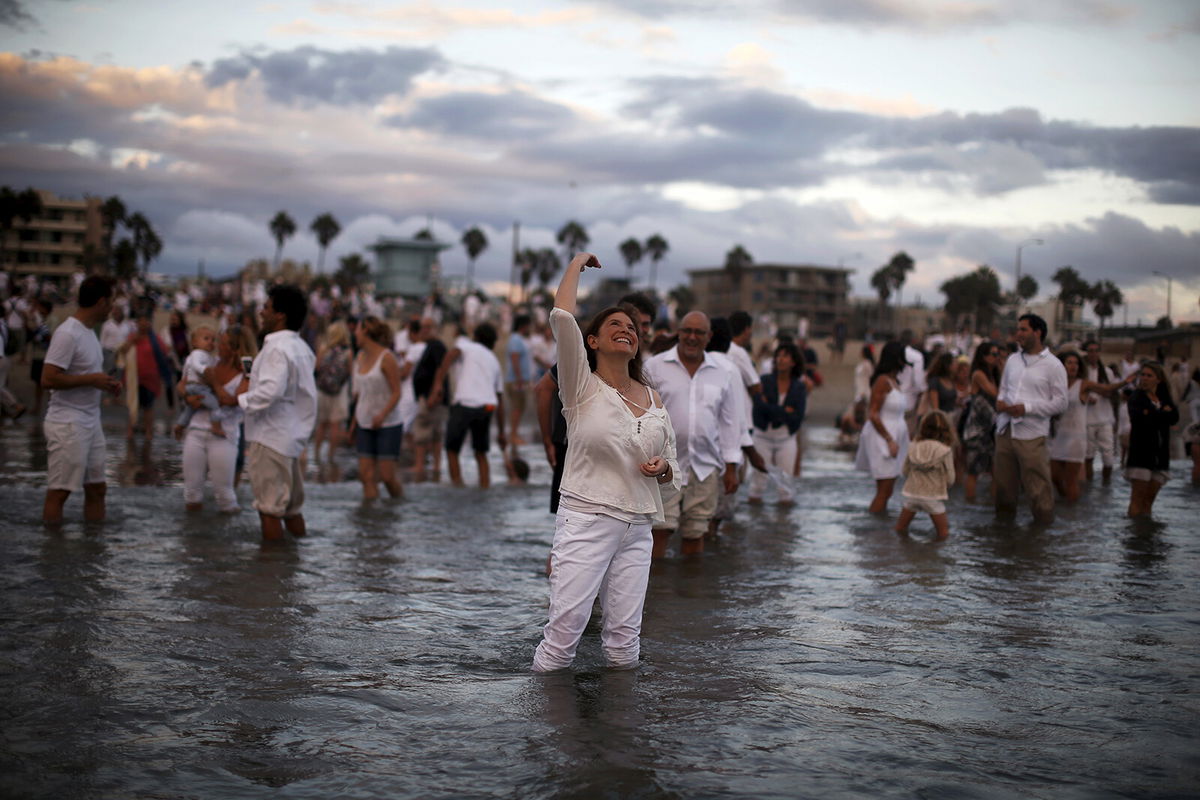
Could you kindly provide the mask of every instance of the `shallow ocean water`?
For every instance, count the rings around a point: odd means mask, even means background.
[[[546,508],[548,472],[533,448],[531,486],[455,489],[439,485],[408,486],[406,500],[363,505],[355,482],[308,482],[305,512],[312,535],[288,546],[261,547],[255,514],[183,513],[176,446],[165,439],[129,451],[112,430],[108,523],[86,526],[74,497],[63,530],[47,534],[39,523],[45,460],[36,430],[0,429],[3,568],[0,572],[0,795],[16,797],[414,797],[873,797],[1200,797],[1200,492],[1187,485],[1184,461],[1160,496],[1153,520],[1126,520],[1127,484],[1094,485],[1050,527],[995,522],[989,508],[951,500],[951,540],[935,545],[927,517],[901,540],[887,519],[864,512],[873,489],[825,430],[813,429],[796,507],[745,506],[702,558],[655,564],[647,600],[640,670],[619,673],[602,668],[596,624],[585,635],[574,670],[541,678],[526,672],[545,617],[547,586],[542,570],[554,526]]]

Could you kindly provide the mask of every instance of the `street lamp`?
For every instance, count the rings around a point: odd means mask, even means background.
[[[1044,240],[1037,238],[1030,238],[1019,244],[1016,249],[1016,260],[1015,264],[1016,284],[1014,288],[1014,292],[1017,298],[1017,304],[1020,305],[1019,285],[1021,277],[1021,253],[1023,248],[1030,245],[1044,245]]]
[[[1153,274],[1167,279],[1167,320],[1171,321],[1172,303],[1172,280],[1171,276],[1156,270]]]

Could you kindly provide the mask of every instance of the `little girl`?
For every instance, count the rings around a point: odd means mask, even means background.
[[[236,407],[221,407],[212,389],[206,382],[206,371],[217,363],[215,352],[216,336],[210,327],[197,327],[193,333],[191,343],[193,348],[184,363],[182,381],[185,385],[185,395],[199,395],[202,400],[202,406],[210,411],[211,429],[214,435],[224,437],[225,433],[222,422],[237,410]],[[181,398],[179,415],[174,428],[175,439],[180,439],[197,409]]]
[[[949,416],[941,410],[927,412],[920,420],[916,439],[909,448],[902,469],[906,481],[902,491],[903,505],[895,530],[902,535],[906,535],[910,524],[918,511],[928,512],[934,524],[937,540],[945,540],[949,533],[945,502],[948,497],[948,489],[955,481],[954,451],[956,439]]]

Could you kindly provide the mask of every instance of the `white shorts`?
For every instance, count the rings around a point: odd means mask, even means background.
[[[903,498],[903,508],[916,513],[925,512],[931,515],[940,515],[946,513],[945,501],[931,498],[903,496]]]
[[[1131,467],[1127,467],[1125,471],[1126,478],[1131,481],[1139,480],[1144,481],[1152,481],[1158,483],[1160,486],[1165,484],[1169,478],[1169,473],[1165,471],[1151,470],[1147,468]]]
[[[106,440],[99,421],[93,424],[74,422],[53,422],[46,420],[43,424],[48,450],[47,489],[53,490],[80,491],[86,484],[105,484]]]

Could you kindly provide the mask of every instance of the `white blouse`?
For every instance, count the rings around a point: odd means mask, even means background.
[[[650,391],[644,388],[647,410],[639,417],[635,416],[617,391],[597,377],[590,369],[580,329],[571,313],[555,307],[550,314],[550,324],[557,343],[559,392],[567,425],[569,443],[560,490],[566,504],[578,507],[603,507],[603,513],[632,522],[631,516],[649,515],[654,521],[663,521],[663,508],[657,479],[642,475],[638,465],[660,456],[671,466],[673,487],[678,488],[680,484],[674,433],[665,407],[654,405]],[[631,402],[638,403],[643,398],[631,397]]]

